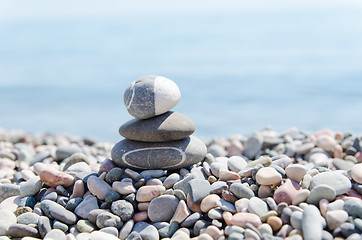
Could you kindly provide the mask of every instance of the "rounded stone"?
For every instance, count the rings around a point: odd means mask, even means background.
[[[65,233],[61,230],[57,229],[53,229],[47,233],[44,238],[45,239],[52,239],[61,240],[65,240],[67,239]]]
[[[349,191],[352,187],[351,182],[348,178],[339,172],[335,172],[331,171],[333,172],[323,172],[318,174],[313,177],[310,184],[310,188],[312,189],[317,186],[323,184],[327,185],[333,188],[336,192],[337,196],[345,193]]]
[[[6,235],[6,234],[8,230],[11,225],[16,224],[17,220],[17,219],[14,213],[8,210],[0,210],[0,236]]]
[[[359,164],[355,164],[351,169],[351,176],[353,180],[360,184],[362,184],[362,163],[357,163]]]
[[[113,168],[107,172],[105,179],[109,184],[111,184],[116,181],[120,181],[122,178],[123,171],[122,168],[115,167]]]
[[[257,214],[260,218],[261,217],[267,214],[269,210],[268,211],[268,207],[266,203],[266,202],[257,197],[252,197],[248,202],[248,208],[249,212]]]
[[[307,199],[307,203],[311,204],[318,205],[320,200],[323,199],[325,199],[329,201],[333,201],[335,199],[336,195],[336,191],[331,187],[327,185],[322,184],[315,187],[311,190],[309,195]]]
[[[132,193],[136,193],[136,189],[131,181],[122,180],[121,182],[117,181],[113,182],[112,187],[114,190],[123,195],[127,195]]]
[[[51,187],[55,187],[59,185],[61,185],[65,187],[67,187],[73,184],[75,180],[73,176],[69,174],[59,171],[50,168],[46,168],[39,173],[39,176],[42,182],[47,185]]]
[[[120,127],[119,130],[120,135],[130,140],[138,141],[151,142],[163,142],[183,139],[191,135],[195,130],[195,126],[191,119],[180,113],[176,112],[169,111],[169,112],[147,119],[142,120],[138,119],[133,119],[127,122]]]
[[[40,205],[41,210],[45,213],[48,217],[53,218],[60,221],[65,223],[69,225],[74,224],[75,224],[77,218],[75,214],[65,209],[64,207],[57,203],[49,200],[43,200]]]
[[[21,194],[20,187],[19,185],[9,183],[5,183],[0,186],[0,196],[4,199],[6,199],[10,197],[19,196]]]
[[[231,221],[232,225],[234,225],[245,228],[247,223],[249,223],[253,225],[254,227],[258,227],[262,224],[261,223],[260,217],[253,213],[241,212],[240,213],[236,213],[236,214],[232,216]]]
[[[75,207],[74,213],[83,218],[86,219],[88,218],[89,212],[90,212],[95,209],[99,209],[98,202],[97,198],[96,197],[92,195],[88,195],[88,196],[84,198],[76,208]]]
[[[150,201],[156,197],[164,193],[166,189],[165,188],[164,186],[158,185],[146,185],[148,186],[143,186],[139,188],[136,194],[136,200],[139,202],[146,202]]]
[[[254,192],[248,187],[238,182],[237,183],[233,183],[230,187],[230,191],[238,198],[247,198],[249,199],[255,196]]]
[[[28,236],[29,237],[38,237],[39,235],[39,233],[37,229],[33,227],[23,224],[14,224],[10,226],[7,232],[7,235],[13,238],[20,238]]]
[[[300,182],[303,178],[307,171],[305,167],[303,165],[299,164],[292,164],[287,167],[286,167],[285,171],[288,178],[297,182]]]
[[[340,225],[346,221],[347,221],[348,217],[349,217],[347,212],[343,210],[334,210],[330,211],[327,211],[326,216],[327,223],[330,230],[333,230],[340,226]]]
[[[141,78],[131,83],[131,84],[126,90],[124,94],[124,102],[129,113],[136,118],[141,119],[145,119],[159,115],[164,113],[168,111],[176,105],[179,101],[181,97],[180,91],[177,85],[171,80],[161,76],[145,76]]]
[[[129,202],[125,200],[116,200],[118,201],[114,201],[111,206],[111,210],[112,212],[120,217],[122,221],[127,221],[131,219],[134,213],[134,209],[132,204]]]
[[[127,167],[135,169],[177,169],[189,166],[203,160],[207,152],[205,144],[198,138],[191,136],[184,139],[175,141],[155,143],[147,142],[133,141],[125,139],[117,143],[113,148],[111,154],[113,161],[121,167]]]
[[[201,201],[200,207],[202,212],[208,212],[210,209],[215,208],[217,207],[217,203],[220,199],[221,198],[217,195],[215,194],[211,194],[207,196]]]
[[[302,217],[302,228],[303,234],[305,239],[322,239],[323,226],[322,223],[322,217],[318,208],[313,205],[307,205],[304,209],[304,211]]]
[[[90,176],[87,181],[87,184],[89,191],[99,199],[102,200],[104,200],[107,193],[114,190],[112,188],[108,183],[96,176]]]
[[[290,205],[300,189],[301,188],[299,184],[293,180],[287,179],[284,184],[281,185],[274,193],[273,197],[276,203],[278,204],[282,202],[284,202]]]
[[[123,224],[119,216],[116,215],[106,211],[99,214],[96,219],[96,224],[99,228],[110,227],[114,227],[118,228],[122,227]]]
[[[256,181],[261,185],[272,185],[277,184],[281,182],[282,178],[281,174],[277,172],[274,168],[270,167],[265,167],[260,169],[259,169],[256,174]]]
[[[79,232],[85,232],[90,233],[95,230],[96,227],[88,220],[83,220],[83,219],[78,221],[76,226]]]
[[[21,196],[33,196],[38,193],[43,185],[43,183],[39,177],[40,176],[35,176],[31,178],[28,181],[20,183],[20,190]]]
[[[24,224],[36,224],[38,223],[39,215],[35,214],[36,213],[27,212],[22,214],[17,217],[17,223]]]
[[[150,203],[148,207],[148,215],[150,220],[154,222],[170,221],[170,220],[173,216],[177,208],[179,202],[178,198],[172,195],[162,195],[153,199]]]
[[[159,234],[157,228],[145,222],[139,222],[134,225],[133,231],[138,233],[141,237],[142,239],[153,240],[159,240]]]

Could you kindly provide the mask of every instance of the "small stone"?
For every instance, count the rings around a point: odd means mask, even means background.
[[[351,169],[351,176],[353,180],[360,184],[362,184],[362,163],[357,163],[359,164],[355,164]]]
[[[48,200],[43,200],[40,205],[40,206],[42,210],[48,217],[53,218],[60,221],[65,223],[69,225],[77,223],[76,222],[77,218],[75,214],[67,210],[62,206],[55,202]]]
[[[249,138],[248,139],[245,144],[245,149],[244,147],[243,155],[247,157],[249,159],[254,159],[254,158],[259,151],[261,150],[263,142],[263,137],[260,135],[256,135]]]
[[[114,190],[123,195],[127,195],[132,193],[136,193],[136,189],[133,184],[131,179],[131,181],[130,181],[123,179],[121,182],[117,181],[113,182],[112,187]]]
[[[164,180],[163,184],[166,189],[168,189],[172,187],[173,187],[173,185],[177,182],[181,180],[181,176],[177,173],[173,173],[170,175]]]
[[[191,201],[194,203],[199,203],[207,196],[208,196],[211,190],[211,188],[210,184],[207,180],[196,178],[191,180],[188,183],[190,187],[190,193]]]
[[[351,189],[352,186],[350,180],[345,176],[338,172],[323,172],[314,176],[312,179],[310,187],[312,189],[317,186],[323,184],[327,185],[333,188],[336,192],[336,196],[343,194],[347,192]]]
[[[73,186],[73,192],[71,196],[69,197],[72,198],[83,198],[83,196],[85,192],[84,184],[82,180],[77,180]]]
[[[98,215],[105,212],[109,212],[109,210],[101,209],[93,209],[95,210],[91,210],[88,215],[88,219],[91,223],[95,225],[96,224],[96,220]]]
[[[261,221],[259,217],[255,214],[254,213],[240,212],[241,213],[236,213],[236,214],[232,216],[231,223],[233,225],[234,225],[245,228],[247,223],[249,223],[253,225],[254,227],[258,227],[261,225]]]
[[[173,223],[158,230],[159,234],[161,238],[168,238],[170,237],[175,233],[179,226],[178,223],[174,222]]]
[[[214,194],[210,194],[201,201],[201,205],[200,205],[202,212],[208,212],[210,209],[215,208],[217,207],[217,203],[220,199],[220,197],[218,195]]]
[[[327,185],[322,184],[313,188],[310,193],[307,199],[307,203],[311,204],[318,205],[320,200],[323,199],[325,199],[329,201],[333,201],[335,199],[336,195],[336,194],[335,190],[331,187]]]
[[[87,219],[90,212],[95,209],[99,209],[98,202],[97,198],[96,197],[92,195],[87,195],[82,202],[75,208],[74,213],[84,219]]]
[[[58,229],[64,232],[67,232],[69,229],[68,225],[59,221],[55,220],[53,223],[53,229]]]
[[[111,159],[107,158],[102,162],[102,164],[100,166],[99,170],[102,172],[108,172],[115,167],[116,167],[116,165]]]
[[[181,95],[180,91],[176,84],[171,80],[161,76],[145,76],[141,78],[131,83],[131,84],[126,90],[124,94],[124,102],[129,113],[134,117],[140,119],[147,119],[164,113],[168,111],[175,106],[179,102]]]
[[[134,209],[132,204],[127,201],[123,200],[116,200],[118,201],[114,201],[111,206],[111,210],[112,212],[120,217],[122,221],[127,221],[131,219],[134,213]]]
[[[259,184],[264,185],[273,185],[281,183],[282,177],[274,168],[270,167],[265,167],[260,169],[259,169],[257,173],[256,174],[256,180]]]
[[[185,194],[185,195],[189,194],[190,190],[190,187],[188,183],[190,181],[193,179],[197,178],[196,174],[192,173],[190,174],[178,182],[174,184],[173,188],[176,190],[177,189],[178,189],[182,190]]]
[[[123,169],[121,168],[115,167],[113,168],[107,172],[105,179],[107,183],[111,184],[116,181],[120,181],[122,179]]]
[[[362,200],[357,198],[350,198],[346,200],[344,204],[343,210],[347,211],[347,212],[350,216],[354,216],[360,218],[362,218]]]
[[[231,184],[230,189],[231,192],[238,198],[247,198],[249,199],[255,196],[254,192],[248,187],[238,182],[236,183]]]
[[[151,221],[155,222],[170,221],[170,220],[173,216],[177,208],[179,201],[176,196],[168,195],[163,195],[155,198],[150,202],[148,210],[148,216]]]
[[[21,195],[20,188],[20,186],[13,184],[9,183],[5,183],[0,186],[0,195],[3,199],[7,199],[7,198]]]
[[[50,168],[46,168],[39,173],[39,176],[42,182],[47,185],[51,187],[55,187],[59,185],[61,185],[65,187],[67,187],[73,184],[75,180],[73,176],[69,174],[59,171]]]
[[[72,198],[74,199],[70,199],[65,206],[66,209],[70,211],[74,212],[74,211],[79,204],[83,201],[83,198]]]
[[[213,208],[215,209],[210,209],[207,215],[208,215],[209,218],[215,220],[215,219],[217,220],[221,220],[223,218],[222,214],[223,216],[223,211],[220,209]]]
[[[116,237],[118,237],[118,229],[114,227],[105,227],[107,228],[103,228],[98,231],[102,232],[107,233],[112,235]]]
[[[20,190],[21,196],[25,197],[26,196],[33,196],[37,194],[39,192],[43,185],[43,183],[38,176],[35,176],[28,180],[28,181],[20,183]]]
[[[114,162],[121,167],[126,167],[138,169],[177,169],[190,166],[203,160],[207,152],[205,144],[199,139],[193,136],[191,136],[184,139],[175,141],[155,143],[156,142],[147,142],[133,141],[125,139],[117,143],[113,148],[111,154]]]
[[[318,208],[313,205],[309,205],[304,208],[304,211],[302,217],[302,228],[303,234],[305,239],[309,239],[313,240],[322,239],[322,234],[323,228],[321,218],[322,218],[318,209]]]
[[[51,227],[49,218],[45,216],[40,216],[38,220],[38,229],[41,237],[44,238],[47,233],[51,231],[52,228]]]
[[[290,179],[295,181],[299,183],[303,178],[307,171],[306,170],[304,166],[300,164],[291,164],[285,169],[287,177]]]
[[[39,233],[37,229],[33,227],[23,224],[12,224],[9,228],[6,234],[12,238],[22,238],[27,236],[30,237],[38,237],[39,235]]]
[[[57,161],[62,160],[68,157],[70,157],[74,154],[78,152],[82,152],[82,150],[76,145],[61,145],[57,147],[55,154],[55,158]]]
[[[264,201],[257,197],[252,197],[248,202],[248,208],[249,212],[257,214],[260,218],[261,217],[267,214],[269,210],[267,205]]]
[[[237,173],[242,170],[246,167],[247,163],[244,159],[244,158],[237,156],[231,156],[228,160],[227,164],[229,169],[232,171]]]
[[[184,200],[180,200],[182,201],[179,201],[178,205],[173,216],[170,221],[170,223],[175,222],[179,224],[185,220],[191,213],[191,212],[188,208]]]
[[[292,180],[288,179],[287,179],[284,184],[281,185],[274,193],[274,199],[277,204],[284,202],[288,204],[288,205],[292,204],[292,200],[293,200],[300,189],[300,185],[296,182]]]
[[[127,240],[142,240],[142,238],[139,233],[138,233],[134,231],[133,232],[132,231],[126,239]]]
[[[134,225],[133,231],[137,232],[143,238],[141,239],[155,240],[159,240],[159,234],[157,229],[153,226],[145,222],[139,222]]]
[[[76,163],[72,164],[74,165],[69,166],[65,172],[69,173],[84,172],[91,172],[91,169],[89,165],[85,162],[78,162]]]
[[[82,232],[90,233],[95,230],[96,226],[95,226],[88,220],[83,220],[83,219],[78,221],[76,226],[79,232],[84,233]]]
[[[291,224],[295,229],[302,230],[302,224],[303,212],[299,211],[296,211],[292,212],[290,219],[290,222]]]
[[[134,225],[134,221],[131,219],[125,223],[119,232],[119,236],[118,236],[121,240],[125,240],[129,234],[130,234],[132,230]]]
[[[36,213],[27,212],[22,214],[17,217],[17,223],[29,225],[30,224],[36,224],[38,223],[39,215],[35,214]]]
[[[137,212],[133,215],[132,220],[134,220],[134,222],[138,222],[147,221],[148,219],[148,214],[146,209],[145,211]]]
[[[121,195],[117,192],[113,191],[109,191],[111,192],[108,192],[105,198],[105,202],[110,203],[114,202],[115,201],[120,199],[121,197]]]
[[[180,200],[184,200],[184,201],[186,200],[186,196],[184,192],[182,190],[178,189],[177,189],[173,191],[173,195],[174,195]]]
[[[150,201],[156,197],[164,193],[166,189],[165,188],[164,186],[156,185],[149,185],[147,186],[143,186],[140,188],[138,190],[136,194],[136,200],[139,202],[146,202]]]
[[[311,192],[307,189],[301,189],[294,197],[292,201],[292,204],[295,205],[299,205],[299,203],[305,202],[307,199],[310,193]]]
[[[327,151],[332,151],[337,144],[337,143],[334,138],[328,135],[319,135],[316,142],[316,146],[320,147]]]
[[[194,225],[193,230],[193,234],[197,236],[198,234],[199,236],[201,232],[200,232],[201,230],[207,228],[210,224],[211,226],[211,223],[207,221],[203,220],[198,220]]]
[[[0,236],[6,235],[8,230],[10,226],[17,223],[17,219],[14,213],[8,210],[0,210]]]
[[[83,162],[87,164],[88,162],[88,157],[84,154],[80,152],[79,152],[72,154],[69,158],[65,159],[62,163],[66,162],[62,170],[64,171],[68,170],[69,167],[77,163]],[[87,171],[90,172],[90,170]]]
[[[96,219],[96,224],[99,228],[110,227],[114,227],[118,228],[122,227],[123,224],[119,216],[116,215],[106,211],[99,214]]]
[[[89,191],[99,199],[102,200],[104,200],[107,193],[113,190],[111,186],[103,180],[95,176],[90,176],[87,181],[87,184]]]
[[[346,211],[342,210],[335,210],[331,211],[328,211],[326,214],[326,218],[329,230],[333,230],[339,227],[342,223],[346,222],[348,218],[348,214]]]
[[[147,119],[142,120],[136,119],[131,120],[122,125],[119,129],[120,135],[127,139],[136,141],[153,142],[162,142],[178,140],[183,139],[191,135],[195,130],[195,126],[193,122],[187,117],[181,113],[169,111],[161,115],[157,116]]]
[[[334,158],[333,158],[332,162],[334,166],[337,170],[345,170],[345,171],[349,170],[355,165],[354,162],[345,160],[346,159]]]
[[[275,232],[279,231],[283,224],[282,219],[278,218],[280,217],[274,216],[272,216],[267,219],[267,224],[269,224],[273,230]]]
[[[219,181],[224,181],[235,180],[239,180],[240,178],[240,177],[237,173],[224,169],[220,169],[219,174]]]

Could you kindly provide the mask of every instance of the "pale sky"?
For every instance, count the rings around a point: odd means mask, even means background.
[[[304,9],[337,9],[344,8],[351,9],[362,8],[362,0],[264,0],[253,1],[247,0],[230,0],[226,1],[216,0],[198,0],[200,1],[190,0],[175,1],[167,0],[140,0],[134,1],[112,0],[56,0],[52,1],[46,0],[0,0],[0,19],[35,19],[71,17],[73,18],[90,16],[93,17],[101,17],[125,15],[130,15],[181,14],[218,12],[253,11],[295,10]]]

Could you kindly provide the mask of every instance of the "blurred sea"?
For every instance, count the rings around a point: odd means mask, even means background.
[[[82,136],[92,136],[104,141],[115,141],[120,138],[117,127],[131,118],[123,103],[123,92],[131,82],[144,75],[162,75],[175,81],[181,90],[182,99],[174,109],[191,118],[196,125],[195,135],[204,138],[237,134],[250,134],[268,125],[279,132],[294,127],[307,130],[316,130],[321,128],[362,133],[362,32],[360,11],[303,9],[290,11],[254,11],[226,14],[153,15],[143,16],[88,18],[56,18],[50,19],[0,20],[0,126],[7,129],[20,128],[30,132],[72,133]]]

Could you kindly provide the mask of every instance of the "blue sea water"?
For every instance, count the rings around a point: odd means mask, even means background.
[[[69,133],[84,136],[92,136],[104,141],[115,141],[120,138],[117,127],[131,118],[123,103],[123,92],[131,82],[144,75],[162,75],[175,81],[181,90],[182,99],[174,109],[190,117],[195,123],[197,136],[207,138],[237,134],[249,134],[266,126],[270,126],[279,132],[292,127],[309,130],[324,128],[362,133],[362,30],[361,26],[362,16],[359,10],[296,9],[292,11],[245,11],[241,12],[176,15],[119,16],[91,18],[13,19],[0,19],[0,126],[7,129],[18,128],[31,132]]]

